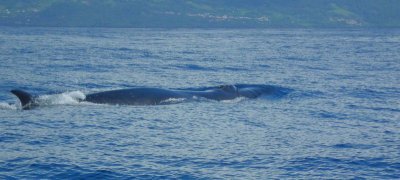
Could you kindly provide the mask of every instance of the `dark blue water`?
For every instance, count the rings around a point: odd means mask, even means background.
[[[284,179],[289,178],[312,179],[400,179],[400,31],[395,29],[355,30],[203,30],[181,29],[171,30],[153,29],[16,28],[0,27],[0,179],[161,179]],[[151,87],[171,89],[200,89],[222,84],[252,84],[273,86],[285,93],[277,93],[255,99],[240,98],[221,102],[203,99],[157,106],[122,106],[100,105],[79,102],[74,99],[93,92],[133,87]],[[45,100],[48,105],[29,110],[21,110],[19,102],[9,91],[15,88],[25,90]]]

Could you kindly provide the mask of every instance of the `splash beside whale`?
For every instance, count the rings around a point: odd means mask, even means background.
[[[278,89],[274,86],[262,85],[220,85],[222,86],[198,89],[175,89],[175,90],[156,88],[135,88],[115,90],[100,92],[89,94],[82,98],[77,100],[81,102],[89,102],[98,104],[121,105],[134,105],[138,106],[145,105],[153,105],[168,104],[169,100],[174,99],[189,99],[204,98],[218,101],[234,99],[240,97],[251,98],[255,98],[260,96],[274,93]],[[11,90],[12,93],[18,97],[21,103],[22,109],[27,110],[41,105],[40,100],[26,92],[21,90]]]

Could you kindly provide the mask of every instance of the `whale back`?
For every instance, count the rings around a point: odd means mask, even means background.
[[[189,95],[168,90],[161,89],[155,88],[134,88],[130,89],[115,90],[102,92],[90,94],[86,95],[85,101],[100,104],[128,105],[155,105],[162,104],[166,101],[170,99],[177,98],[188,98]]]
[[[239,97],[254,98],[256,98],[263,95],[266,95],[274,93],[276,91],[276,87],[272,86],[264,85],[237,85],[238,89],[238,93]]]

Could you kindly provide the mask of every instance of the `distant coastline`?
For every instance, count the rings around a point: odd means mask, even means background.
[[[49,0],[19,1],[6,0],[0,2],[0,26],[29,26],[52,27],[105,27],[128,28],[294,28],[400,28],[400,0],[384,0],[380,1],[366,0],[295,0],[271,0],[267,1],[257,0],[248,1],[244,0],[233,0],[229,1],[219,0],[212,1],[204,0],[191,1],[187,0],[78,0],[71,1],[63,0]]]

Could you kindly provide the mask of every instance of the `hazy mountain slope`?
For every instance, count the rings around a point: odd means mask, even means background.
[[[0,5],[0,25],[23,26],[45,26],[122,27],[400,27],[400,1],[396,0],[212,0],[195,0],[191,1],[185,0],[36,0],[32,1],[20,0],[1,0]]]

